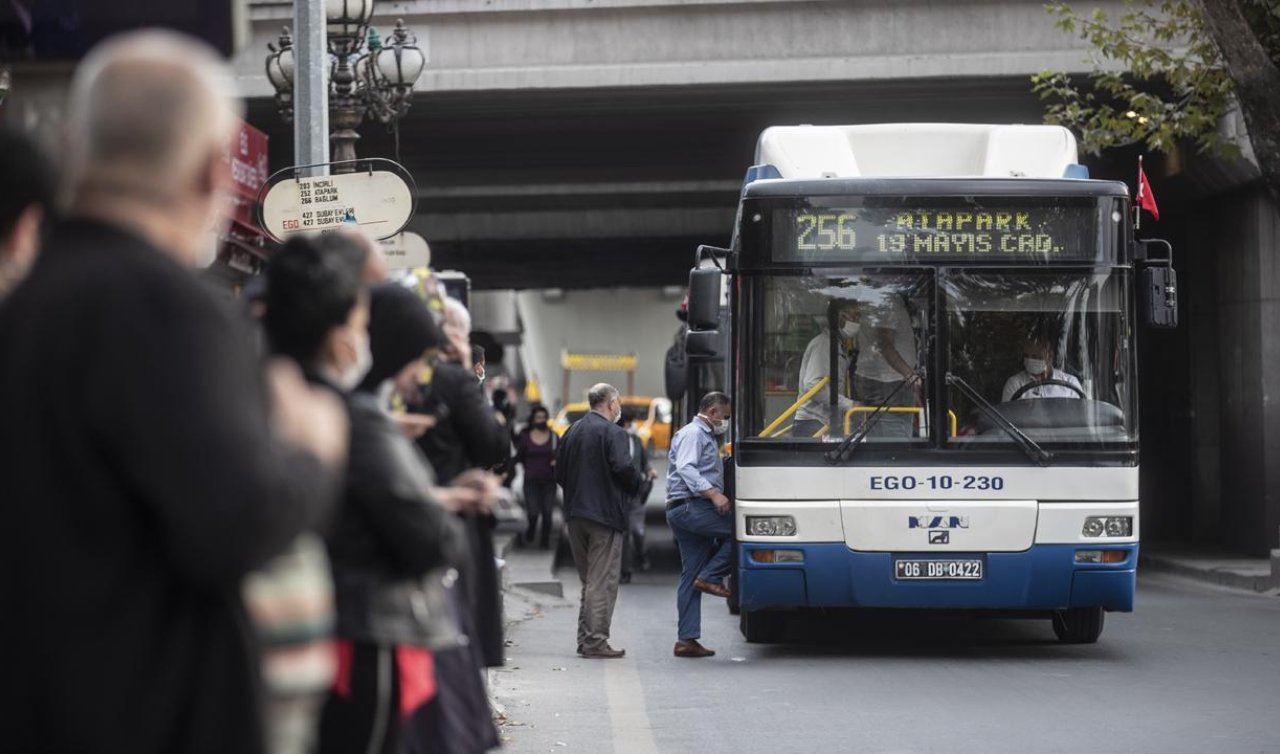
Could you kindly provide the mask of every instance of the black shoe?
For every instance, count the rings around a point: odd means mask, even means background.
[[[625,572],[620,575],[619,584],[630,584],[632,581],[632,573],[628,572]]]

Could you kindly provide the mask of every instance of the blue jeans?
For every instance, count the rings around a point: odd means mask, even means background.
[[[683,640],[699,639],[701,622],[701,593],[694,588],[694,581],[698,579],[722,585],[731,568],[732,528],[733,524],[731,516],[718,514],[709,500],[697,499],[668,511],[666,516],[678,546],[681,560],[681,573],[677,595],[678,621],[678,639]]]

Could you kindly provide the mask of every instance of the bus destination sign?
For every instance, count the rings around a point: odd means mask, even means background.
[[[905,207],[805,208],[778,210],[774,219],[774,261],[889,263],[917,262],[1042,263],[1091,261],[1097,258],[1096,209],[1092,206],[1021,206],[946,208]]]

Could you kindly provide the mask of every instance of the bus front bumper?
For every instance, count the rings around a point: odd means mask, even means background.
[[[1024,551],[961,554],[861,552],[852,550],[844,543],[743,544],[739,545],[738,589],[742,607],[747,610],[803,608],[933,608],[1015,610],[1053,610],[1074,607],[1101,607],[1109,611],[1132,612],[1136,585],[1137,543],[1091,547],[1077,544],[1037,544]],[[916,558],[929,560],[980,559],[983,565],[982,578],[975,580],[908,580],[895,578],[895,560]],[[1123,560],[1115,563],[1077,563],[1077,550],[1107,550],[1124,552]],[[784,550],[802,552],[801,562],[756,562],[752,550]]]

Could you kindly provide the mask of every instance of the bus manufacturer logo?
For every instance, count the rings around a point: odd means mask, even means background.
[[[950,532],[946,530],[934,530],[928,532],[929,544],[934,545],[942,545],[949,544],[949,538]]]
[[[908,529],[965,529],[969,528],[969,520],[967,516],[952,516],[931,515],[927,516],[908,516]]]

